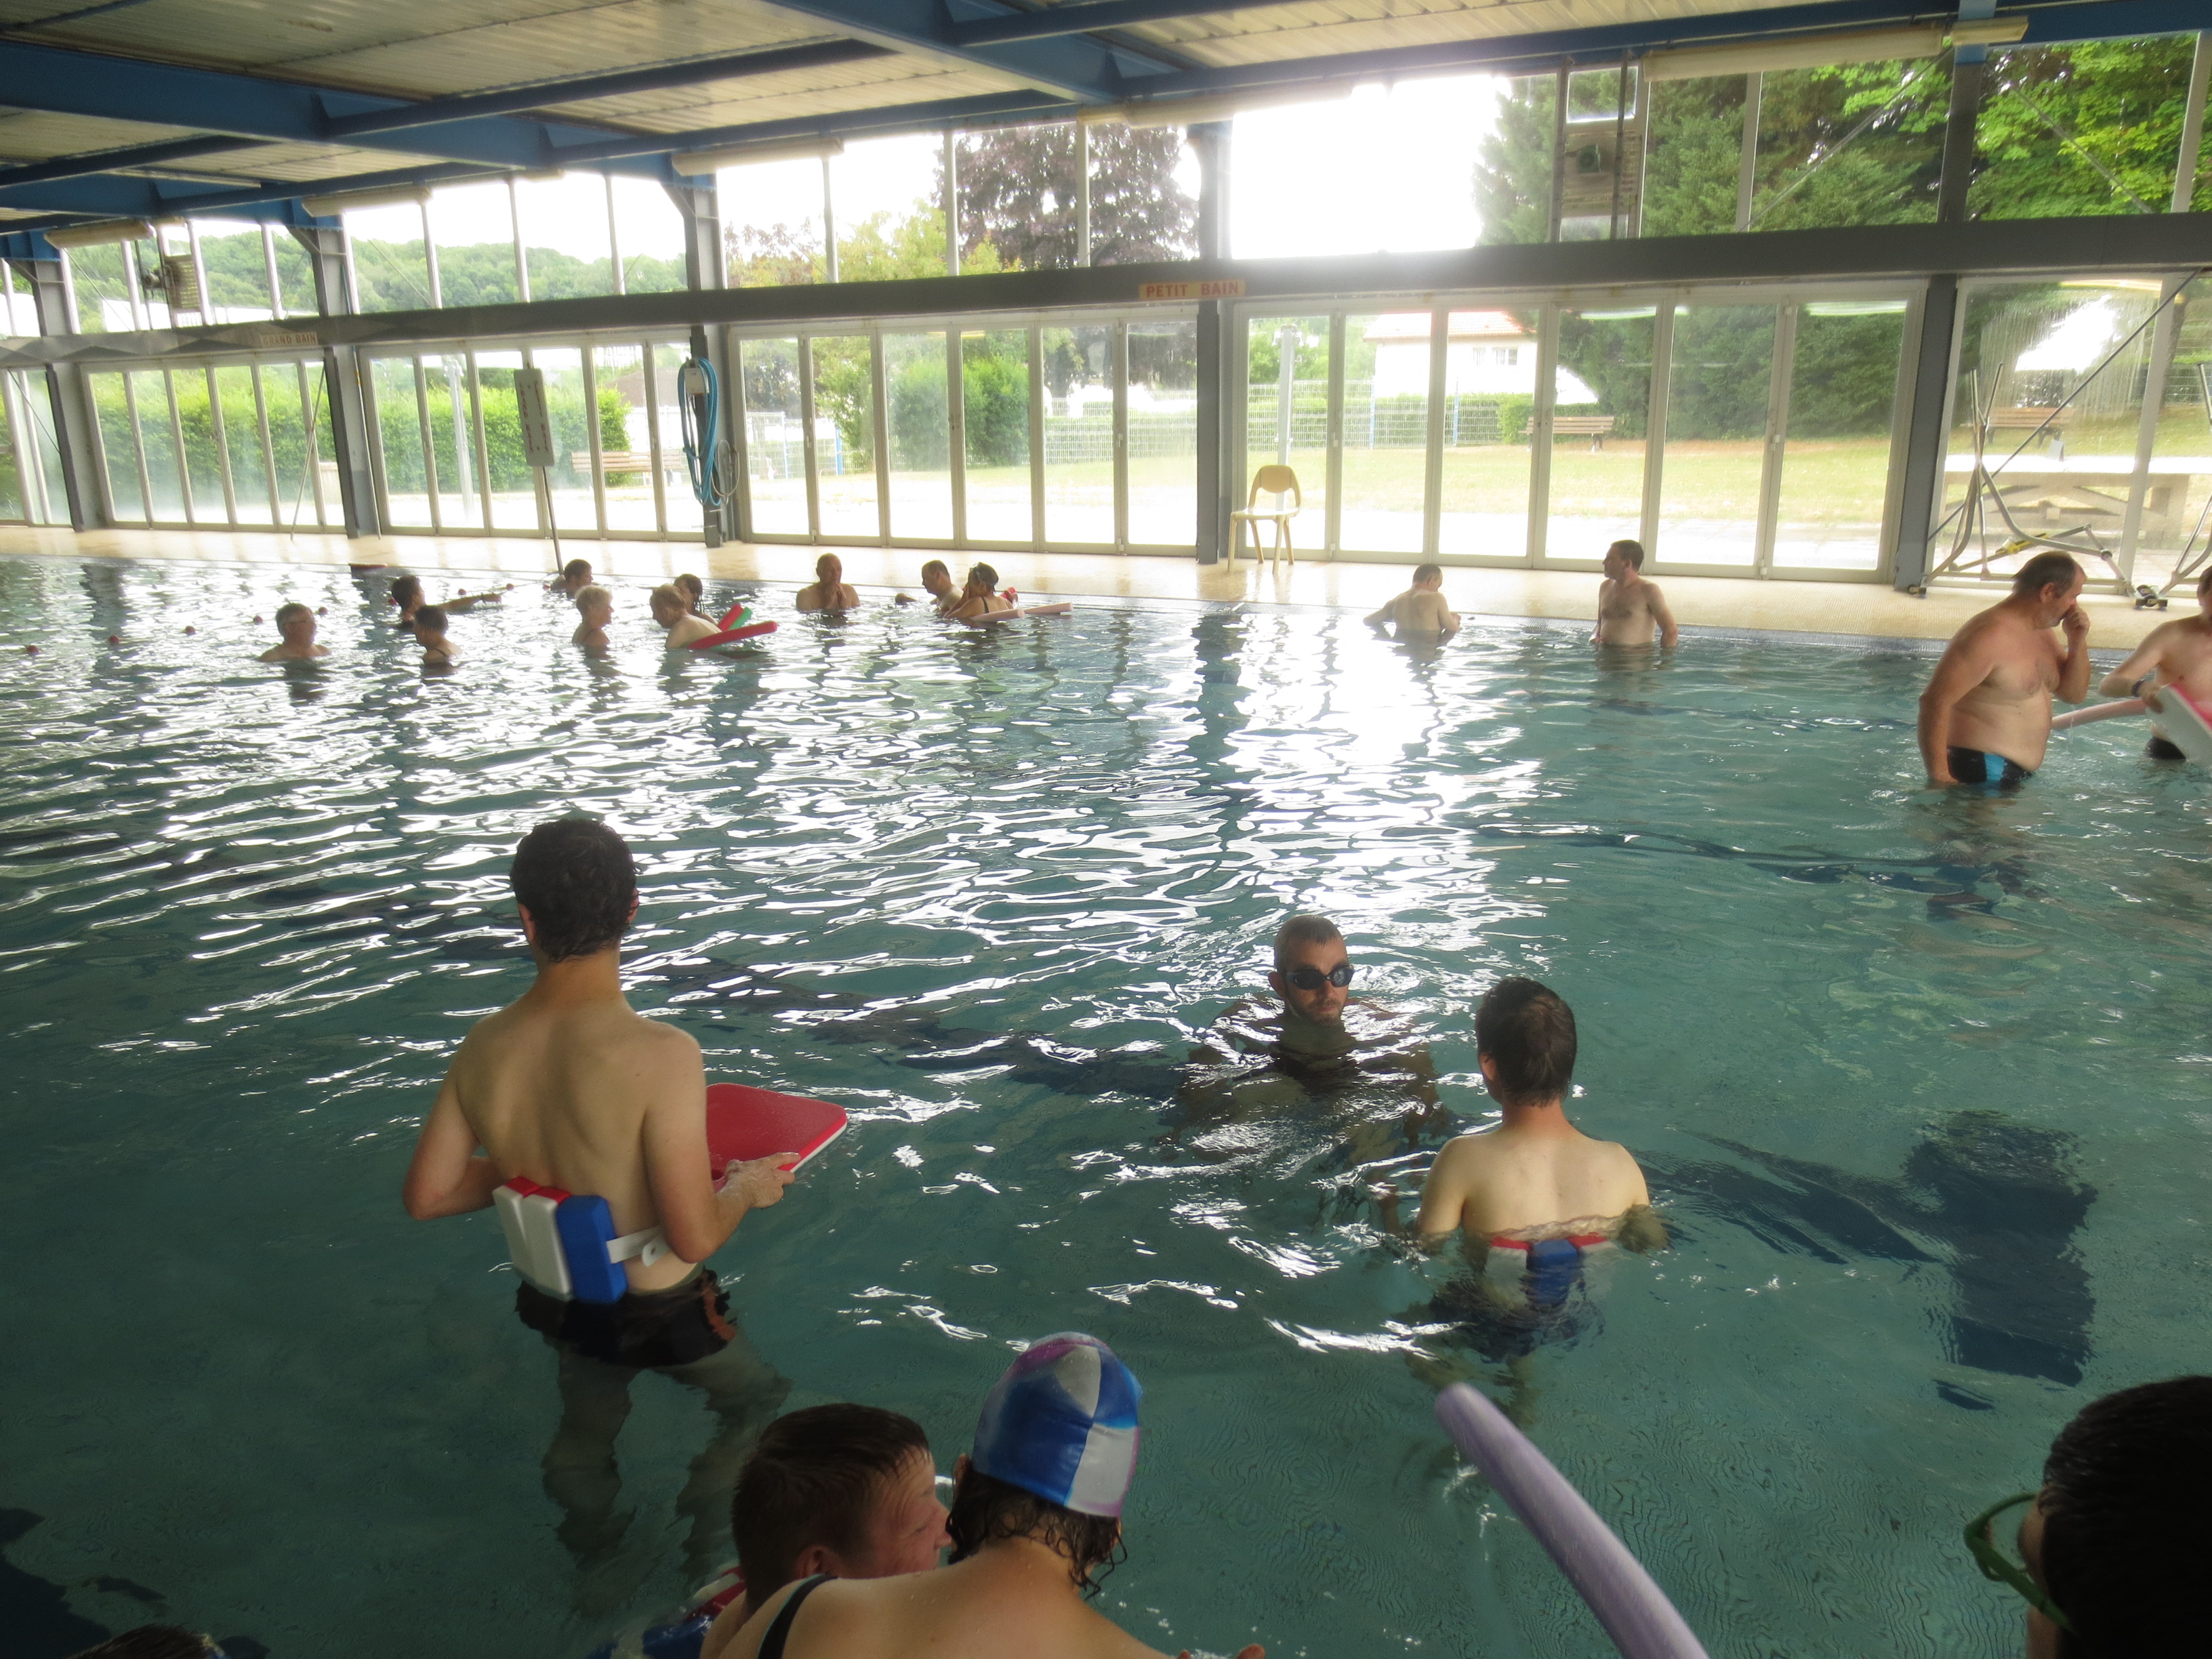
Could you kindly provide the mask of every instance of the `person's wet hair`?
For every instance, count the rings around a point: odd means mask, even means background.
[[[425,605],[418,609],[414,620],[417,633],[442,634],[447,627],[448,617],[442,606]]]
[[[404,574],[392,580],[390,587],[391,599],[404,607],[410,599],[420,600],[422,592],[419,579],[410,574]]]
[[[967,585],[971,587],[980,585],[988,590],[995,592],[999,585],[1000,578],[995,568],[988,563],[978,562],[971,566],[967,579]]]
[[[574,603],[580,613],[587,613],[595,607],[602,606],[611,609],[612,595],[610,590],[593,583],[580,589],[574,595]]]
[[[275,613],[274,620],[277,628],[282,630],[293,620],[312,617],[313,613],[311,608],[302,603],[295,601],[281,605]]]
[[[1532,978],[1510,976],[1492,987],[1480,1004],[1474,1018],[1478,1055],[1494,1060],[1497,1074],[1491,1091],[1504,1104],[1541,1103],[1564,1098],[1571,1084],[1577,1051],[1576,1024],[1571,1009],[1559,995]]]
[[[589,580],[593,571],[589,562],[577,557],[568,562],[563,567],[562,574],[565,580]]]
[[[2060,1638],[2062,1659],[2158,1659],[2203,1650],[2203,1613],[2195,1577],[2212,1547],[2212,1513],[2205,1501],[2212,1483],[2212,1376],[2197,1375],[2124,1389],[2091,1403],[2054,1440],[2044,1473],[2041,1571],[2051,1601],[2074,1628]]]
[[[648,605],[656,608],[665,605],[672,608],[680,614],[690,614],[684,593],[672,584],[662,584],[653,588],[649,595]]]
[[[944,561],[933,559],[926,562],[921,568],[920,574],[926,579],[933,574],[943,574],[950,580],[949,568]],[[2212,571],[2208,571],[2208,574],[2212,574]]]
[[[2197,584],[2197,591],[2200,593],[2212,592],[2212,565],[2209,565],[2201,574]]]
[[[1619,555],[1632,568],[1640,571],[1645,557],[1645,551],[1640,542],[1632,539],[1620,539],[1608,547],[1608,553]]]
[[[1044,1544],[1066,1559],[1072,1581],[1086,1596],[1097,1595],[1104,1576],[1123,1559],[1118,1517],[1082,1514],[969,1468],[957,1486],[945,1526],[953,1546],[949,1559],[956,1564],[994,1542],[1024,1539]]]
[[[2014,575],[2011,590],[2015,596],[2037,596],[2046,586],[2056,586],[2063,592],[2084,574],[2081,566],[2069,554],[2056,550],[2047,550],[2027,560]]]
[[[1413,573],[1413,580],[1416,584],[1431,580],[1441,581],[1443,574],[1442,566],[1432,562],[1418,565]]]
[[[930,1445],[921,1425],[900,1413],[863,1405],[836,1402],[796,1411],[779,1419],[763,1431],[734,1486],[732,1504],[732,1529],[750,1607],[756,1608],[795,1577],[798,1557],[811,1546],[823,1545],[850,1560],[864,1543],[872,1507],[887,1483],[896,1479],[917,1453],[927,1457]]]
[[[684,572],[674,578],[673,585],[687,596],[690,609],[696,613],[703,599],[703,583],[697,575]]]
[[[530,911],[536,933],[536,946],[549,960],[556,962],[592,955],[617,945],[627,929],[636,897],[635,864],[622,836],[595,818],[569,817],[538,824],[519,843],[510,872],[510,884],[517,902]]]
[[[1289,951],[1297,946],[1340,942],[1342,936],[1337,927],[1327,918],[1310,914],[1300,914],[1289,918],[1278,928],[1273,943],[1273,956],[1279,969]]]

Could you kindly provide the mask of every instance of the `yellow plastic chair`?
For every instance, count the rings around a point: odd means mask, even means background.
[[[1266,556],[1271,560],[1279,556],[1295,563],[1290,520],[1302,509],[1302,492],[1294,470],[1285,465],[1272,464],[1261,466],[1254,476],[1246,508],[1232,512],[1232,542],[1229,560],[1232,567],[1242,547],[1248,524],[1252,529],[1255,561],[1262,556],[1257,538],[1257,523],[1267,520],[1275,531]],[[1273,497],[1273,507],[1263,509],[1257,505],[1262,494]]]

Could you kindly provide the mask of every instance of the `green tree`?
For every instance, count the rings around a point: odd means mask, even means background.
[[[2014,218],[2164,211],[2169,204],[2194,45],[2186,35],[2158,39],[2021,49],[1992,54],[1977,133],[1977,174],[1970,191],[1970,207],[1976,217]]]
[[[963,270],[975,251],[993,246],[1013,269],[1068,268],[1078,264],[1079,144],[1076,127],[1065,124],[964,134],[957,143]],[[1092,261],[1107,264],[1191,258],[1196,255],[1197,203],[1175,177],[1185,146],[1182,130],[1108,127],[1092,129],[1091,204]],[[942,201],[943,177],[940,160],[936,198]]]

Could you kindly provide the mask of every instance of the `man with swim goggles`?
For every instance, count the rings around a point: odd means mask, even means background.
[[[1276,933],[1268,983],[1277,999],[1247,999],[1230,1007],[1217,1021],[1208,1041],[1194,1048],[1179,1098],[1199,1121],[1239,1118],[1356,1093],[1395,1096],[1388,1132],[1355,1133],[1351,1152],[1355,1162],[1389,1152],[1401,1133],[1415,1133],[1441,1110],[1428,1046],[1410,1021],[1350,992],[1356,971],[1340,931],[1319,915],[1298,915],[1284,922]]]
[[[2212,1516],[2203,1499],[2212,1473],[2212,1376],[2190,1376],[2123,1390],[2085,1407],[2053,1441],[2039,1492],[2018,1493],[1989,1507],[1966,1524],[1966,1546],[1984,1577],[2014,1589],[2027,1604],[2025,1651],[2028,1659],[2172,1659],[2203,1652],[2207,1645],[2197,1577],[2212,1547]],[[2010,1559],[1993,1535],[1998,1516],[2025,1504],[2015,1539],[2020,1561]]]

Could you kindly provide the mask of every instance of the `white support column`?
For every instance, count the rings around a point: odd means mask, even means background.
[[[1755,71],[1746,76],[1743,127],[1741,147],[1736,210],[1735,229],[1740,233],[1750,230],[1756,183],[1758,149],[1763,100],[1763,73]]]
[[[1541,307],[1537,348],[1538,357],[1528,435],[1531,448],[1528,506],[1524,544],[1526,562],[1533,566],[1541,562],[1547,550],[1548,500],[1553,446],[1552,437],[1556,398],[1561,307],[1553,302]]]
[[[2174,356],[2183,302],[2173,298],[2192,278],[2184,274],[2169,276],[2160,287],[2162,307],[2154,327],[2147,362],[2132,477],[2115,560],[2124,589],[2133,586],[2135,562],[2148,485],[2148,466],[2155,445],[2166,386]]]
[[[1439,547],[1443,461],[1443,401],[1448,383],[1449,313],[1448,307],[1439,307],[1430,312],[1431,344],[1425,444],[1422,557],[1429,561],[1437,558]]]
[[[1646,447],[1643,507],[1638,535],[1646,552],[1647,568],[1660,560],[1658,529],[1671,371],[1672,337],[1676,306],[1670,301],[1661,301],[1656,310],[1646,426]]]
[[[943,137],[944,210],[947,239],[946,262],[948,274],[956,277],[961,274],[959,223],[958,150],[956,133],[949,128]]]
[[[840,280],[840,276],[834,208],[831,157],[824,154],[820,161],[822,175],[823,236],[825,253],[826,281],[835,283]]]
[[[2209,83],[2212,83],[2212,31],[2197,33],[2169,211],[2177,213],[2191,211],[2193,201],[2195,180],[2200,160]]]
[[[1075,262],[1079,267],[1088,267],[1093,263],[1091,178],[1091,163],[1090,129],[1079,122],[1077,127],[1078,213],[1077,256]]]

